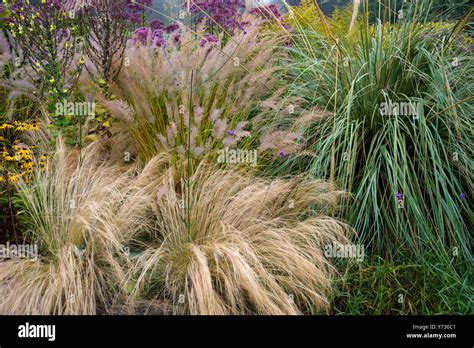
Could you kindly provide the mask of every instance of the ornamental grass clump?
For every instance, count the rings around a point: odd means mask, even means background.
[[[470,146],[472,117],[472,55],[468,49],[459,50],[456,43],[463,21],[452,27],[448,36],[439,37],[433,27],[424,24],[428,8],[423,4],[394,25],[384,23],[369,25],[367,19],[361,37],[348,44],[346,40],[335,40],[336,34],[322,36],[316,32],[301,29],[295,36],[295,41],[290,51],[294,60],[290,67],[290,75],[298,77],[289,87],[291,95],[306,99],[310,106],[317,105],[334,113],[315,121],[306,133],[307,150],[314,154],[290,159],[283,165],[277,166],[280,173],[297,168],[304,168],[316,177],[330,179],[353,195],[341,215],[357,230],[370,252],[391,259],[403,254],[420,256],[428,252],[434,252],[447,262],[452,258],[470,259],[472,240],[472,209],[470,205],[473,165]]]
[[[112,89],[113,93],[130,107],[132,113],[127,113],[128,117],[124,118],[117,108],[109,108],[112,114],[125,121],[138,148],[140,159],[145,162],[164,150],[168,150],[177,161],[187,159],[190,154],[196,160],[215,149],[236,145],[247,133],[246,122],[255,108],[260,98],[270,93],[274,79],[274,63],[278,56],[273,50],[271,41],[265,41],[257,25],[250,25],[245,33],[239,32],[225,44],[213,39],[203,30],[196,36],[192,30],[180,27],[180,42],[171,41],[166,45],[156,45],[150,35],[151,30],[146,31],[146,39],[132,41],[126,51],[130,64],[123,69]]]
[[[123,274],[119,261],[123,254],[120,244],[110,229],[109,222],[116,205],[120,202],[119,188],[124,180],[120,170],[113,167],[107,169],[98,163],[97,151],[91,147],[85,151],[81,163],[76,152],[68,154],[60,139],[54,155],[48,162],[47,170],[36,172],[28,183],[22,180],[18,184],[19,194],[22,204],[21,224],[25,231],[25,244],[38,246],[36,258],[21,259],[15,258],[0,263],[0,314],[36,315],[97,314],[98,310],[107,311],[108,306],[119,293],[113,290],[121,281]]]
[[[324,245],[344,242],[350,229],[343,223],[327,216],[328,210],[336,205],[340,192],[331,191],[327,183],[296,177],[290,180],[265,180],[244,172],[233,170],[221,170],[202,162],[190,178],[179,177],[174,169],[163,170],[163,156],[151,161],[137,177],[127,196],[122,211],[125,215],[117,214],[122,236],[126,234],[133,245],[140,250],[133,262],[125,284],[132,299],[153,299],[169,302],[174,313],[210,315],[215,314],[294,314],[324,312],[329,308],[328,296],[331,292],[332,267],[324,255]]]

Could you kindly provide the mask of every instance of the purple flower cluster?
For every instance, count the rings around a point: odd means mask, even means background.
[[[149,25],[152,31],[153,30],[164,30],[164,26],[163,22],[157,19],[152,19],[151,21],[150,19]]]
[[[198,18],[198,22],[202,22],[208,27],[213,27],[220,26],[226,30],[232,31],[236,29],[243,29],[244,23],[240,22],[241,16],[241,10],[246,8],[243,0],[195,0],[191,2],[190,10],[193,15]],[[183,6],[187,6],[186,1]]]
[[[133,40],[135,43],[146,44],[150,44],[157,47],[166,47],[169,37],[176,43],[180,43],[180,28],[179,24],[172,24],[166,27],[165,27],[161,21],[157,20],[153,20],[149,22],[150,27],[142,27],[137,29],[134,34]]]
[[[174,23],[172,24],[171,24],[165,28],[164,27],[165,33],[166,31],[169,35],[170,34],[180,29],[179,24],[175,23]]]
[[[279,20],[283,17],[282,16],[276,5],[273,4],[264,6],[254,8],[250,10],[250,14],[257,15],[263,18],[268,20],[275,19]]]
[[[214,35],[209,33],[206,33],[199,43],[200,46],[203,47],[208,44],[212,45],[216,45],[219,43],[219,39]]]
[[[151,7],[154,1],[150,0],[127,0],[128,4],[126,5],[125,14],[126,17],[130,22],[135,23],[141,23],[143,20],[145,10],[146,12],[146,7]]]
[[[137,29],[134,34],[134,39],[136,42],[145,43],[148,39],[151,33],[151,29],[146,27],[142,27]]]
[[[252,14],[259,17],[263,20],[268,21],[275,21],[279,23],[286,29],[290,29],[290,26],[286,23],[284,23],[284,19],[277,6],[273,4],[264,6],[254,8],[250,10],[250,14]]]

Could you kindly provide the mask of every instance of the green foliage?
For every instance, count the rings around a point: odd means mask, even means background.
[[[285,20],[290,26],[300,31],[303,30],[310,30],[325,37],[330,33],[342,41],[350,42],[357,38],[360,35],[361,25],[360,21],[356,20],[351,32],[350,29],[353,12],[352,4],[343,8],[336,8],[330,16],[324,16],[317,8],[314,1],[310,0],[303,0],[300,6],[294,7],[292,9],[286,17]],[[311,39],[310,36],[304,39]]]
[[[472,56],[453,45],[457,26],[450,31],[451,39],[440,38],[432,27],[412,21],[401,21],[387,30],[387,25],[376,25],[372,31],[369,26],[363,30],[355,48],[347,48],[343,40],[337,50],[333,40],[322,37],[318,32],[298,31],[292,50],[294,61],[289,73],[297,77],[290,88],[290,93],[306,99],[310,105],[317,105],[335,112],[335,117],[327,117],[315,122],[308,135],[314,157],[288,159],[284,169],[290,171],[304,168],[316,177],[334,179],[337,185],[353,195],[342,215],[359,232],[361,240],[372,253],[391,258],[401,249],[417,255],[427,252],[446,253],[452,248],[458,248],[462,257],[470,260],[472,237],[469,231],[473,216],[470,204],[473,163],[470,145],[472,134]],[[382,115],[383,102],[416,103],[421,108],[412,115]],[[318,45],[307,45],[316,41]]]
[[[472,271],[468,264],[458,265],[432,257],[427,256],[416,261],[411,261],[410,257],[405,256],[396,262],[390,262],[380,258],[376,258],[359,263],[340,264],[341,276],[335,283],[336,293],[333,304],[333,312],[337,314],[366,315],[408,315],[472,314],[473,303],[472,292]],[[459,274],[454,268],[463,268]]]
[[[84,120],[80,118],[58,114],[56,108],[56,103],[72,99],[75,95],[75,86],[84,65],[83,48],[79,41],[81,33],[78,24],[78,19],[73,17],[64,5],[46,3],[34,4],[27,2],[14,6],[7,2],[5,6],[5,15],[9,18],[6,31],[8,35],[12,52],[18,62],[10,70],[19,72],[28,77],[28,81],[34,84],[35,89],[29,97],[30,103],[48,110],[52,121],[49,127],[54,140],[61,132],[71,146],[82,142],[80,131]],[[37,117],[38,109],[33,116]]]
[[[294,30],[272,23],[232,35],[221,35],[219,43],[202,42],[198,26],[193,30],[180,28],[181,40],[159,47],[136,42],[125,47],[129,26],[112,26],[110,13],[95,13],[103,21],[90,32],[93,18],[78,24],[62,10],[54,7],[46,17],[20,11],[13,17],[18,25],[9,26],[3,17],[13,15],[8,10],[0,13],[0,29],[15,38],[26,59],[21,63],[32,72],[38,98],[13,93],[8,83],[18,68],[0,41],[0,233],[0,242],[21,240],[29,229],[51,267],[17,283],[19,289],[38,281],[40,292],[30,285],[20,298],[15,290],[9,292],[9,299],[27,307],[50,286],[52,277],[61,275],[50,298],[53,305],[62,305],[63,290],[80,289],[89,314],[96,312],[95,298],[105,305],[122,287],[131,299],[176,301],[185,292],[192,293],[176,312],[219,313],[228,310],[218,303],[229,301],[236,313],[273,313],[256,299],[286,297],[286,287],[315,293],[322,289],[311,272],[327,261],[309,240],[309,236],[327,235],[310,224],[304,234],[291,234],[320,203],[305,202],[318,188],[288,189],[281,180],[261,181],[249,173],[255,170],[235,164],[235,173],[204,165],[203,159],[214,161],[222,148],[259,149],[258,167],[269,177],[289,176],[297,182],[301,173],[329,181],[330,190],[337,188],[348,192],[340,211],[333,196],[323,214],[332,216],[328,228],[345,221],[358,232],[353,242],[363,245],[368,255],[362,262],[335,261],[341,276],[334,279],[335,292],[331,307],[334,314],[411,314],[472,314],[473,153],[472,149],[473,79],[472,31],[468,31],[467,1],[433,0],[411,2],[362,0],[356,17],[351,6],[337,10],[330,16],[324,16],[315,1],[305,0],[284,18]],[[77,157],[60,142],[46,172],[46,159],[30,145],[40,124],[34,121],[46,109],[52,139],[61,136],[72,146],[100,139]],[[89,73],[91,89],[81,95],[74,85],[85,59],[74,38],[95,33],[85,44],[93,68]],[[95,120],[58,110],[57,102],[83,102],[86,94],[96,97]],[[124,139],[124,148],[137,150],[138,164],[117,164],[110,148]],[[187,308],[193,301],[209,301],[212,288],[222,290],[215,307]],[[126,137],[108,143],[112,116]],[[319,313],[317,299],[302,300],[304,314]],[[281,33],[286,44],[277,55],[276,39],[267,39],[267,31]],[[283,292],[271,287],[250,287],[266,279],[282,283]],[[302,195],[287,206],[286,198],[297,191]],[[87,262],[88,270],[77,266],[76,258]],[[303,255],[314,255],[322,259],[305,261]],[[3,312],[18,308],[5,302]],[[295,286],[298,276],[309,281]],[[301,205],[301,212],[295,213],[294,203]],[[123,244],[134,250],[123,254]],[[69,277],[82,282],[62,282]],[[129,59],[121,70],[124,54]],[[443,21],[455,17],[462,21]],[[64,313],[78,312],[72,307]]]
[[[230,97],[227,93],[228,81],[221,84],[215,83],[209,88],[213,91],[208,95],[194,96],[194,107],[190,107],[190,96],[185,93],[170,95],[166,92],[160,95],[150,96],[149,104],[153,109],[153,122],[142,117],[136,117],[134,122],[130,124],[131,132],[136,141],[141,155],[147,160],[151,159],[161,149],[165,150],[173,157],[173,162],[180,166],[189,161],[193,169],[203,156],[215,153],[216,149],[226,148],[225,141],[231,137],[226,133],[234,129],[239,129],[234,137],[238,140],[242,139],[239,133],[244,133],[243,129],[245,125],[246,109],[237,114],[230,114],[227,110]],[[204,90],[204,86],[195,86],[198,94]],[[226,147],[237,145],[233,144]]]
[[[23,57],[22,66],[29,65],[30,71],[26,70],[27,74],[36,82],[37,90],[33,93],[55,100],[60,100],[67,95],[79,77],[83,65],[74,61],[75,54],[83,48],[76,44],[79,32],[79,28],[64,7],[54,5],[44,2],[35,6],[29,2],[13,6],[8,1],[5,5],[5,10],[9,18],[9,30],[15,42],[12,48],[19,57]]]
[[[467,13],[467,12],[472,5],[469,0],[431,0],[433,8],[433,12],[437,17],[441,16],[445,18],[453,18],[459,17]]]

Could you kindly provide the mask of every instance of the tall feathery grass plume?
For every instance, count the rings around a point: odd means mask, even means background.
[[[135,142],[142,162],[150,159],[161,151],[168,151],[175,154],[175,158],[184,157],[182,153],[190,147],[196,158],[222,145],[222,139],[210,136],[214,129],[223,125],[235,127],[248,119],[262,97],[271,93],[275,79],[273,75],[275,63],[279,55],[274,50],[276,39],[266,39],[257,24],[249,24],[245,31],[237,33],[232,38],[215,37],[211,40],[201,26],[194,31],[181,25],[178,44],[171,40],[163,47],[158,47],[150,42],[151,36],[144,40],[132,40],[126,50],[127,62],[112,89],[113,93],[128,104],[131,112],[126,113],[126,118],[114,108],[110,108],[110,112],[119,119],[123,119],[128,127]],[[189,144],[188,134],[193,131],[193,144]]]
[[[162,159],[157,159],[144,168],[144,175],[140,175],[129,193],[125,213],[142,217],[137,219],[122,218],[120,224],[123,233],[131,232],[129,242],[139,249],[125,284],[132,299],[154,299],[165,300],[172,305],[173,312],[204,315],[217,314],[296,314],[327,311],[329,307],[328,297],[331,291],[332,266],[324,254],[324,246],[331,243],[342,244],[351,229],[336,219],[326,216],[329,207],[336,204],[340,192],[330,191],[326,183],[298,177],[288,180],[269,181],[244,172],[218,169],[202,162],[191,177],[184,179],[176,175],[175,170],[162,171]],[[153,174],[161,171],[162,175]]]
[[[38,254],[37,261],[29,259],[13,259],[0,263],[0,313],[22,315],[45,315],[94,314],[107,311],[107,307],[117,294],[114,289],[120,282],[123,276],[120,260],[123,254],[118,240],[112,232],[109,224],[117,205],[121,200],[119,189],[124,183],[126,176],[121,175],[123,170],[113,167],[107,168],[97,163],[98,151],[92,146],[85,151],[81,162],[77,153],[67,151],[61,139],[59,139],[54,156],[50,159],[46,170],[35,174],[32,180],[19,182],[18,190],[23,203],[21,217],[24,228],[28,230],[25,243],[38,246]]]

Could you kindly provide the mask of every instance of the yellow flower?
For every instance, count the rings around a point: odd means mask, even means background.
[[[25,122],[14,122],[16,128],[15,130],[19,132],[28,131],[38,131],[40,126],[39,123],[34,123],[30,124]]]
[[[15,130],[18,132],[27,131],[28,129],[28,125],[25,123],[17,123],[17,126]]]
[[[6,129],[10,129],[15,127],[14,126],[10,124],[6,123],[5,123],[1,125],[0,126],[0,130]]]
[[[9,176],[9,182],[12,184],[16,184],[18,181],[21,175],[12,175],[14,176]]]
[[[21,158],[21,159],[26,160],[31,160],[32,158],[32,154],[30,150],[28,149],[20,149],[18,152]]]
[[[17,160],[18,159],[14,156],[10,156],[8,152],[6,151],[4,151],[3,154],[3,158],[7,161],[13,162]]]
[[[31,170],[33,166],[33,162],[26,162],[22,164],[21,167],[23,169],[27,170],[27,171]]]
[[[30,124],[30,129],[31,131],[35,131],[35,132],[39,131],[40,125],[39,123],[32,123],[34,124]]]

